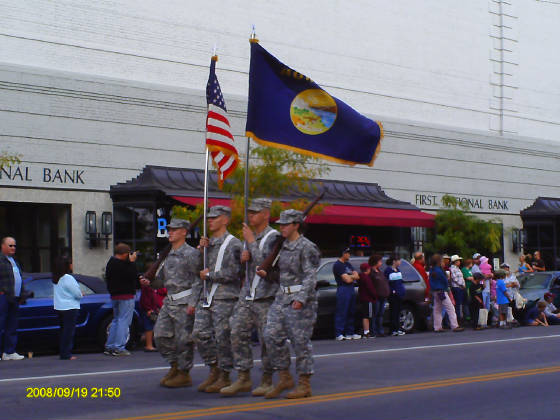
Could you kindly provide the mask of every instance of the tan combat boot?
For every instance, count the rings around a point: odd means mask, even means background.
[[[261,384],[257,388],[253,390],[252,395],[255,396],[263,396],[274,388],[272,381],[272,374],[270,373],[263,373],[262,379],[261,380]]]
[[[164,386],[164,382],[170,379],[176,375],[178,370],[177,365],[177,363],[172,363],[170,368],[168,372],[166,374],[160,381],[160,385],[163,386]]]
[[[294,390],[287,394],[285,398],[292,399],[304,398],[312,396],[312,392],[310,384],[310,380],[311,374],[299,374],[298,386]]]
[[[192,380],[190,374],[188,370],[183,370],[177,369],[176,375],[171,378],[164,381],[163,386],[170,388],[185,387],[192,386]]]
[[[229,372],[222,370],[220,370],[218,379],[212,384],[206,387],[205,392],[210,393],[218,393],[223,388],[228,387],[231,385],[231,381],[229,376]]]
[[[208,378],[202,383],[197,388],[199,392],[205,392],[206,388],[214,383],[218,380],[219,375],[219,371],[216,364],[212,364],[214,365],[210,365],[210,369]]]
[[[225,387],[220,390],[220,394],[227,396],[233,396],[238,393],[245,392],[250,392],[252,387],[252,383],[249,370],[245,371],[238,371],[238,379],[234,383],[229,386]]]
[[[295,385],[293,379],[288,370],[279,371],[280,380],[275,387],[265,394],[266,399],[276,398],[285,390],[292,389]]]

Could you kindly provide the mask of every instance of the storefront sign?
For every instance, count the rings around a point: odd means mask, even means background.
[[[86,185],[85,169],[65,168],[46,166],[45,167],[33,166],[11,165],[0,168],[0,180],[17,183],[29,183],[35,185],[38,183],[42,184],[75,185]]]
[[[461,203],[468,205],[471,210],[495,212],[511,212],[509,200],[506,200],[494,198],[484,198],[460,196],[453,196]],[[425,207],[442,208],[443,206],[442,201],[443,195],[422,193],[415,193],[415,200],[414,204],[420,207],[427,208]]]
[[[167,226],[168,222],[167,221],[165,209],[160,208],[156,210],[157,218],[157,237],[160,238],[169,237],[168,231],[167,230]]]

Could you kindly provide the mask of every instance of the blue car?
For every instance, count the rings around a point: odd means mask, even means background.
[[[24,352],[38,350],[36,349],[56,348],[58,344],[59,320],[53,305],[53,286],[51,273],[28,273],[23,276],[26,290],[33,292],[33,297],[28,299],[26,303],[19,306],[18,317],[18,348]],[[77,321],[75,337],[75,348],[79,345],[93,345],[103,348],[112,319],[112,304],[105,282],[99,278],[95,277],[73,274],[81,288],[83,295],[80,304],[80,310]],[[139,313],[139,292],[136,298],[136,306],[130,331],[128,345],[134,345],[138,339],[141,325]]]

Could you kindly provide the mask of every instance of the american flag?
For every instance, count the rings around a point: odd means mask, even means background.
[[[218,58],[214,56],[211,61],[210,72],[206,90],[207,96],[208,111],[206,127],[207,128],[206,143],[218,173],[218,182],[221,189],[223,181],[234,171],[238,164],[239,158],[235,144],[227,114],[225,103],[215,71],[215,64]]]

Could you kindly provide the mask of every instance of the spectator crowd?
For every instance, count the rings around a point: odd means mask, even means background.
[[[527,309],[527,300],[520,293],[520,283],[516,274],[546,271],[546,266],[538,250],[532,255],[522,255],[519,259],[519,266],[513,271],[508,263],[502,263],[499,268],[492,267],[487,257],[476,252],[471,258],[464,258],[458,255],[433,254],[428,262],[422,252],[416,252],[411,263],[424,280],[426,286],[425,297],[431,308],[430,327],[436,332],[452,331],[461,332],[467,326],[479,331],[490,327],[509,329],[523,324],[534,326],[560,324],[560,312],[553,303],[555,295],[546,292],[544,299],[531,308]],[[405,286],[400,268],[401,260],[398,256],[390,256],[385,259],[380,255],[372,254],[367,263],[361,263],[358,273],[350,262],[352,250],[345,248],[333,266],[333,273],[337,282],[337,303],[335,315],[335,335],[337,341],[384,336],[383,320],[386,302],[390,313],[390,336],[400,336],[405,334],[401,327],[400,314],[405,294]],[[356,312],[362,316],[363,335],[357,334],[354,330]],[[358,284],[357,311],[355,307],[356,299],[353,290]]]
[[[546,271],[546,266],[538,250],[532,255],[520,255],[518,267],[513,271],[508,263],[502,263],[498,269],[493,268],[488,258],[476,252],[470,259],[458,255],[434,254],[428,262],[422,252],[415,253],[410,263],[425,281],[425,300],[431,307],[430,327],[436,332],[450,330],[461,333],[466,326],[478,330],[492,327],[507,329],[523,324],[531,326],[546,326],[560,323],[560,311],[554,304],[554,295],[548,291],[532,308],[526,309],[527,300],[520,293],[520,285],[516,273],[520,274]],[[384,313],[387,306],[389,311],[390,336],[406,335],[401,326],[400,314],[406,290],[400,266],[401,257],[373,254],[357,270],[351,265],[351,248],[344,248],[333,266],[333,273],[337,283],[335,322],[335,336],[337,341],[385,336]],[[156,351],[154,339],[154,325],[167,293],[166,288],[154,289],[140,283],[135,264],[136,255],[127,244],[117,244],[114,255],[107,264],[106,279],[114,314],[105,346],[105,353],[112,356],[131,354],[125,349],[137,290],[141,288],[140,309],[144,333],[145,351]],[[6,236],[2,241],[2,253],[0,257],[0,344],[2,360],[20,360],[24,357],[16,352],[17,309],[29,296],[23,285],[20,266],[15,258],[16,240]],[[53,274],[53,304],[59,319],[60,331],[60,359],[73,361],[72,351],[76,321],[82,296],[80,288],[72,273],[72,261],[67,257],[59,257],[55,263]],[[355,318],[358,313],[361,317],[362,335],[355,331]],[[358,290],[357,297],[354,290],[357,284]]]

